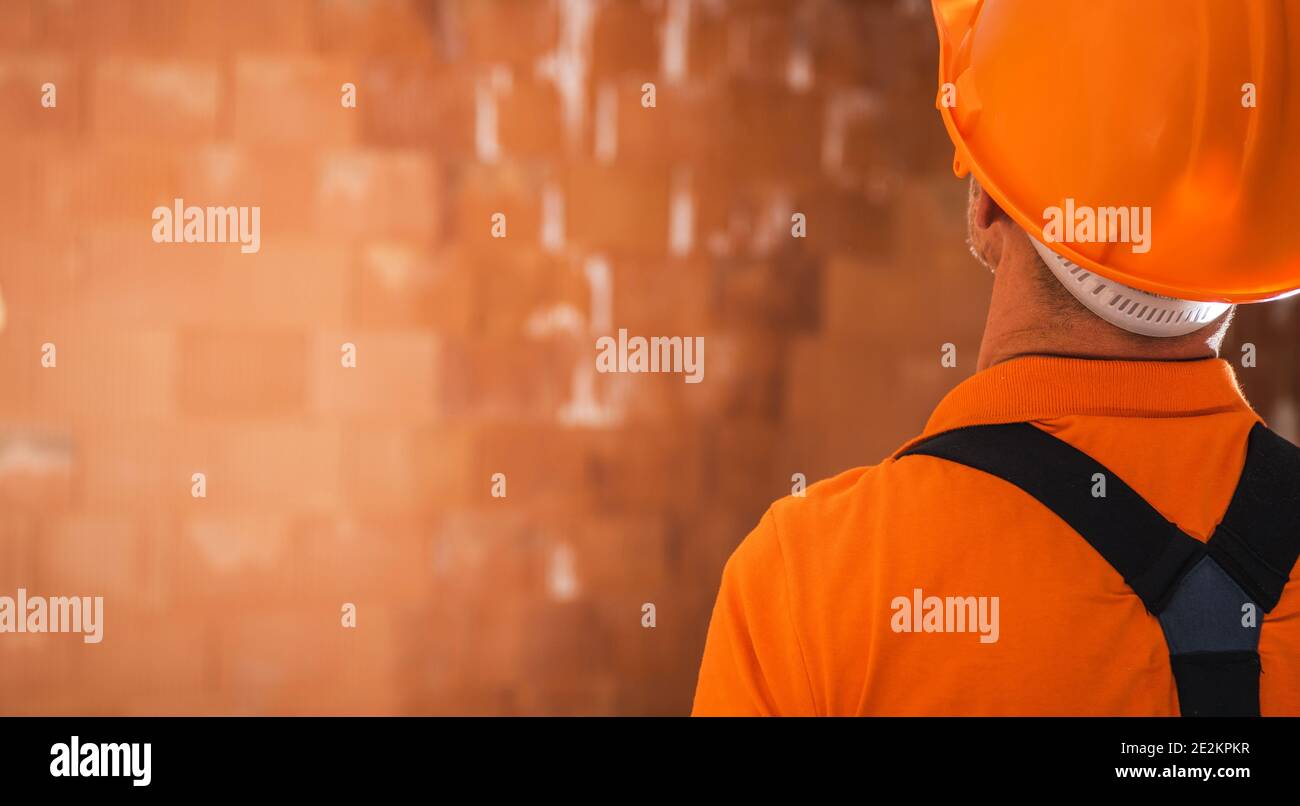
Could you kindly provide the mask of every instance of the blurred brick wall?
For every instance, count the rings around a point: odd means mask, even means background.
[[[687,707],[723,560],[798,472],[812,480],[879,459],[920,427],[942,393],[973,371],[989,282],[963,246],[964,184],[950,176],[951,153],[932,105],[935,52],[928,3],[746,0],[149,1],[9,0],[0,6],[0,276],[5,318],[0,354],[0,595],[105,595],[104,643],[57,635],[0,635],[0,713],[684,713]],[[1242,373],[1258,404],[1294,433],[1296,317],[1286,304],[1242,317],[1238,337],[1260,344],[1260,367]],[[236,246],[153,244],[149,211],[178,197],[197,205],[260,205],[262,251],[242,256]],[[620,327],[636,335],[704,335],[706,379],[594,373],[593,338]],[[958,345],[958,369],[940,367],[942,343]],[[342,602],[358,605],[357,629],[340,627]],[[807,238],[790,238],[791,213],[807,215]],[[207,474],[207,499],[190,497],[193,472]],[[357,345],[357,368],[340,367],[341,343]],[[507,214],[507,238],[490,237],[492,213]],[[40,107],[40,86],[57,84],[57,108]],[[357,108],[340,106],[342,83],[357,85]],[[492,498],[490,477],[506,473],[508,497]],[[57,345],[57,368],[41,367],[43,343]],[[644,602],[657,605],[657,627],[641,627]],[[640,104],[646,81],[656,83],[656,108]]]

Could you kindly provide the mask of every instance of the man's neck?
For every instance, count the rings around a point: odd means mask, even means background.
[[[1172,338],[1147,337],[1129,333],[1100,319],[1080,305],[1075,309],[1061,311],[1056,303],[1047,299],[1024,273],[1009,271],[996,274],[989,312],[978,358],[979,370],[1017,357],[1039,355],[1118,360],[1175,361],[1215,358],[1230,315],[1194,333]]]
[[[978,365],[979,370],[1016,358],[1027,356],[1049,356],[1109,360],[1175,361],[1204,359],[1217,357],[1218,351],[1207,342],[1194,343],[1137,345],[1122,339],[1107,339],[1108,334],[1096,333],[1092,339],[1074,338],[1075,333],[1070,333],[1071,338],[1061,338],[1056,334],[1028,331],[992,334],[986,330],[979,354]]]

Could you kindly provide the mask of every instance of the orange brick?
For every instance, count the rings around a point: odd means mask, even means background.
[[[508,91],[497,93],[495,99],[497,109],[498,135],[502,153],[508,157],[536,158],[562,152],[567,142],[580,142],[580,130],[569,127],[577,125],[577,121],[570,123],[565,119],[560,96],[554,85],[517,77]]]
[[[641,604],[671,593],[671,573],[676,546],[668,534],[672,527],[666,514],[634,515],[622,509],[623,514],[585,518],[582,523],[567,531],[581,560],[579,568],[585,583],[584,590],[593,599],[610,602],[621,610],[600,619],[611,625],[624,624],[640,628]]]
[[[511,512],[518,506],[541,507],[552,501],[571,501],[584,507],[593,502],[592,479],[595,468],[597,436],[581,432],[560,431],[548,424],[523,426],[510,422],[477,431],[465,471],[468,497],[482,507],[508,507]],[[507,495],[504,499],[492,497],[492,476],[497,473],[505,474]]]
[[[52,155],[47,147],[38,145],[25,146],[20,144],[12,148],[6,147],[0,154],[0,186],[5,187],[5,193],[0,195],[0,232],[8,234],[29,234],[50,228],[51,222],[47,219],[48,198],[47,177],[51,170],[49,165]]]
[[[40,378],[42,346],[51,331],[47,323],[35,324],[22,321],[9,321],[6,327],[4,338],[0,343],[0,369],[7,381],[0,390],[0,409],[6,421],[16,420],[30,424],[51,424],[64,425],[62,418],[47,411],[42,415],[42,409],[38,405],[38,381],[48,380]]]
[[[347,62],[327,62],[322,60],[288,59],[266,56],[244,56],[236,61],[234,73],[234,136],[241,141],[302,142],[314,144],[345,144],[353,141],[359,128],[360,114],[357,109],[343,106],[341,88],[344,83],[356,85],[360,79],[355,66]]]
[[[539,603],[526,612],[524,622],[513,627],[523,635],[521,669],[546,668],[553,671],[545,677],[520,675],[514,682],[517,712],[523,714],[552,715],[589,715],[607,712],[612,707],[615,689],[612,652],[596,622],[594,605],[583,603]]]
[[[686,81],[702,84],[713,82],[725,76],[729,67],[729,61],[732,57],[734,18],[724,12],[718,7],[697,7],[691,4],[689,22],[686,32],[687,62],[686,67]]]
[[[636,168],[602,167],[584,163],[570,166],[563,176],[566,226],[570,240],[589,249],[607,250],[637,254],[663,254],[667,252],[669,172],[660,166],[640,166]]]
[[[580,288],[564,281],[566,276],[574,273],[568,262],[543,253],[526,245],[502,243],[496,256],[486,252],[474,254],[459,270],[471,272],[476,284],[474,306],[477,333],[487,338],[520,338],[541,326],[535,322],[538,317],[545,317],[548,311],[560,305],[587,307],[586,294],[579,296]]]
[[[141,512],[168,512],[178,510],[189,493],[189,474],[171,467],[168,461],[168,451],[175,432],[159,423],[130,422],[118,424],[112,429],[92,424],[78,430],[74,437],[75,481],[78,506],[86,511],[122,515]]]
[[[536,248],[541,243],[543,178],[534,171],[527,170],[524,163],[511,161],[501,165],[467,165],[458,173],[456,189],[460,200],[453,213],[456,219],[454,229],[458,242],[465,250],[497,258],[502,251]],[[498,212],[505,216],[505,238],[494,237],[494,217]]]
[[[288,602],[309,602],[313,609],[326,604],[332,606],[334,624],[338,625],[344,601],[358,605],[358,626],[364,628],[371,626],[372,607],[397,605],[414,608],[426,605],[438,594],[433,585],[433,568],[430,556],[431,519],[400,512],[383,512],[364,517],[314,516],[296,520],[291,526],[291,556],[279,577]]]
[[[827,261],[822,289],[822,301],[826,329],[833,333],[868,337],[895,334],[897,323],[893,316],[887,317],[863,314],[868,310],[874,309],[921,314],[919,307],[926,295],[914,285],[891,282],[891,273],[898,270],[894,267],[839,254]]]
[[[644,81],[636,78],[620,78],[608,84],[615,94],[616,103],[618,160],[641,164],[667,162],[671,164],[690,164],[697,172],[725,167],[725,157],[732,144],[718,134],[726,128],[726,102],[714,87],[699,84],[667,85],[661,82],[656,85],[655,107],[649,108],[642,106]]]
[[[464,55],[473,63],[482,64],[501,63],[531,69],[536,62],[554,48],[560,33],[561,17],[554,6],[547,4],[521,4],[508,0],[455,0],[444,10],[443,25],[453,25],[464,38]]]
[[[128,331],[84,329],[71,323],[61,328],[49,328],[23,346],[21,361],[25,372],[31,372],[31,403],[36,412],[64,417],[72,424],[110,422],[116,420],[172,417],[176,411],[175,380],[176,343],[171,334],[159,331]],[[55,344],[57,365],[49,368],[41,366],[43,342]]]
[[[226,420],[298,416],[307,409],[308,341],[302,333],[288,331],[193,331],[182,333],[177,346],[177,401],[183,415]]]
[[[734,419],[720,425],[709,434],[704,446],[703,466],[725,468],[743,467],[748,470],[745,474],[719,473],[710,488],[710,498],[730,502],[741,507],[765,507],[767,503],[790,494],[793,482],[791,477],[799,468],[788,468],[776,462],[776,446],[782,435],[776,424],[768,420],[750,417]]]
[[[746,334],[737,334],[721,331],[696,334],[705,337],[705,380],[697,384],[685,384],[679,376],[660,376],[680,391],[681,409],[696,417],[719,415],[730,417],[758,416],[773,419],[779,417],[784,373],[781,368],[788,359],[786,339],[771,332],[757,331]]]
[[[636,80],[654,80],[660,64],[660,19],[649,2],[624,2],[601,7],[594,24],[593,37],[593,72],[603,78],[613,76],[626,76]]]
[[[172,613],[111,610],[105,601],[106,632],[104,641],[98,646],[69,646],[70,663],[84,675],[69,691],[79,691],[82,698],[96,704],[95,714],[132,716],[185,715],[198,711],[209,712],[216,706],[213,696],[212,652],[213,642],[207,627],[192,614],[180,620]],[[85,712],[73,706],[72,713]]]
[[[168,142],[209,139],[215,135],[221,88],[218,70],[214,64],[130,59],[114,59],[99,62],[94,69],[91,102],[91,119],[94,131],[99,136],[162,140]]]
[[[806,195],[794,201],[795,209],[806,216],[806,235],[800,247],[824,254],[833,250],[847,251],[878,256],[892,255],[892,236],[897,214],[887,202],[874,201],[861,192],[836,189]]]
[[[65,234],[28,232],[25,237],[12,239],[4,246],[4,258],[0,262],[0,293],[3,297],[4,309],[3,321],[8,328],[20,323],[29,323],[33,326],[49,325],[59,311],[71,313],[75,298],[74,278],[81,264],[80,254],[74,234]]]
[[[6,139],[11,141],[21,138],[71,138],[78,134],[81,124],[82,95],[76,63],[68,58],[52,55],[19,56],[11,55],[0,59],[0,130],[6,131]],[[44,93],[43,88],[47,82],[55,85],[54,95],[56,106],[47,108],[43,104]]]
[[[314,337],[311,349],[311,406],[313,411],[331,418],[377,420],[397,418],[406,423],[427,422],[438,416],[437,372],[438,358],[437,343],[432,335],[418,332],[356,332],[341,331]],[[344,344],[351,344],[355,349],[355,366],[343,366]]]
[[[232,585],[253,588],[255,583],[264,582],[276,571],[284,566],[291,546],[288,519],[283,515],[225,514],[198,514],[206,501],[198,501],[193,506],[195,514],[186,517],[183,526],[187,548],[201,560],[205,575]],[[232,477],[213,475],[212,480],[214,492],[221,492],[216,483]]]
[[[570,392],[569,365],[558,348],[548,344],[518,340],[451,339],[445,342],[440,352],[439,388],[442,413],[449,418],[469,418],[485,420],[513,419],[525,422],[551,420]]]
[[[358,82],[358,105],[356,110],[361,116],[364,141],[375,146],[391,148],[431,148],[440,159],[461,161],[474,158],[475,80],[466,70],[449,68],[445,63],[435,60],[390,57],[385,53],[385,58],[368,60]]]
[[[814,76],[817,83],[838,85],[848,83],[862,84],[879,80],[880,76],[873,69],[891,56],[898,58],[903,47],[889,40],[898,38],[900,28],[897,18],[881,19],[872,8],[858,5],[836,4],[819,8],[814,32]],[[921,44],[909,38],[906,45]],[[868,41],[877,47],[873,49],[865,46]]]
[[[158,488],[160,504],[177,500],[185,517],[192,519],[211,518],[218,527],[228,520],[235,528],[242,519],[266,526],[267,533],[288,533],[288,516],[333,511],[339,502],[341,477],[342,429],[335,425],[296,424],[194,425],[163,432],[165,473]],[[205,473],[207,498],[191,497],[192,473]],[[254,545],[249,551],[262,551]]]
[[[292,518],[286,515],[259,515],[246,512],[221,513],[209,511],[175,519],[165,541],[161,541],[154,549],[156,567],[165,571],[158,576],[158,600],[171,612],[189,614],[196,619],[202,615],[219,614],[235,601],[256,599],[272,606],[283,603],[289,594],[282,581],[292,564],[290,530]]]
[[[821,266],[817,260],[801,252],[792,238],[790,243],[780,245],[778,257],[773,260],[739,260],[730,263],[719,273],[713,297],[714,316],[717,321],[742,327],[746,325],[765,325],[789,331],[809,331],[818,329],[820,317],[820,302]]]
[[[350,510],[374,517],[424,517],[465,501],[488,489],[488,475],[475,474],[472,454],[473,434],[466,429],[393,427],[374,426],[348,430],[344,435],[344,490]]]
[[[363,246],[357,267],[351,306],[352,321],[368,331],[383,328],[432,328],[441,334],[467,335],[475,320],[474,309],[475,277],[469,265],[453,250],[434,252],[414,244],[397,241],[374,241]]]
[[[780,177],[786,180],[816,176],[821,169],[823,98],[818,90],[797,94],[784,87],[776,88],[757,82],[732,81],[723,97],[726,140],[732,145],[726,156],[750,176],[767,178]]]
[[[352,263],[350,251],[290,236],[269,239],[253,254],[243,254],[237,244],[156,244],[138,229],[119,228],[92,233],[82,239],[81,270],[77,272],[75,304],[78,317],[88,322],[197,326],[270,328],[338,326],[346,319],[351,302],[349,296]]]
[[[3,515],[0,515],[0,589],[12,591],[19,587],[35,584],[37,580],[37,564],[42,514],[23,512],[6,507]],[[7,665],[0,662],[0,667]]]
[[[545,588],[543,545],[535,536],[537,529],[524,512],[498,507],[472,509],[457,509],[444,514],[433,530],[430,549],[434,585],[445,594],[444,602],[474,603],[485,608],[484,616],[503,614],[540,596]],[[517,636],[502,635],[491,640],[517,645]]]
[[[317,5],[310,0],[279,0],[270,4],[259,0],[226,0],[221,3],[209,3],[204,0],[183,0],[185,51],[191,53],[221,55],[256,52],[274,53],[278,56],[290,52],[305,52],[313,46],[313,13]]]
[[[620,260],[613,268],[613,326],[628,328],[629,334],[671,336],[703,333],[710,322],[710,299],[712,293],[709,262],[702,260]]]
[[[43,531],[38,554],[38,576],[29,592],[33,595],[104,596],[106,614],[105,635],[112,630],[111,615],[113,605],[135,600],[145,578],[143,560],[144,537],[139,523],[130,517],[70,514],[50,520]]]
[[[186,195],[181,158],[173,152],[152,147],[140,141],[121,141],[104,138],[99,141],[105,145],[78,146],[68,153],[44,162],[48,198],[46,213],[52,221],[83,221],[78,229],[82,232],[110,224],[127,226],[142,242],[150,242],[153,224],[152,211],[158,205],[171,205],[174,198]],[[188,199],[187,203],[209,204],[215,202]]]
[[[596,508],[602,511],[624,513],[632,512],[660,514],[678,511],[691,507],[705,484],[704,470],[700,462],[701,452],[695,447],[702,435],[694,430],[685,430],[675,425],[651,427],[644,424],[637,424],[620,431],[613,431],[603,435],[594,456],[589,457],[587,487]],[[646,446],[654,446],[652,450],[627,451],[625,447],[629,442]]]
[[[0,433],[0,505],[8,509],[51,512],[69,509],[73,496],[73,445],[68,433],[41,429],[8,429]]]
[[[46,42],[63,47],[83,49],[97,54],[127,50],[138,52],[159,53],[184,41],[185,9],[180,3],[163,0],[143,0],[118,9],[90,0],[69,0],[61,3],[41,3],[41,35]]]
[[[313,5],[311,14],[314,18],[313,43],[316,48],[329,52],[352,52],[409,56],[427,56],[433,53],[448,56],[437,45],[438,40],[432,35],[442,24],[443,15],[436,6],[404,0],[377,0],[360,4],[349,0],[321,0]]]
[[[787,4],[779,4],[775,9],[765,9],[750,5],[746,14],[733,17],[728,35],[732,52],[728,54],[733,68],[739,75],[752,80],[760,80],[770,85],[781,86],[787,84],[787,70],[794,50],[799,12]]]
[[[29,44],[35,39],[41,19],[39,0],[15,0],[0,6],[0,45],[13,46]]]
[[[322,160],[316,194],[318,225],[321,231],[356,237],[402,237],[429,243],[441,228],[438,216],[435,167],[428,156],[415,152],[331,151]]]
[[[151,202],[150,211],[155,204],[167,204],[175,197],[183,197],[188,205],[261,206],[261,231],[263,248],[282,238],[308,233],[317,237],[318,220],[314,203],[318,189],[321,156],[317,151],[296,145],[258,144],[254,146],[221,144],[196,148],[187,158],[161,201]]]

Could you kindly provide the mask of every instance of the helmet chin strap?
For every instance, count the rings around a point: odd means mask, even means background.
[[[1064,258],[1030,235],[1029,239],[1049,269],[1080,303],[1108,323],[1137,334],[1154,337],[1173,337],[1188,334],[1203,327],[1221,316],[1231,307],[1230,303],[1188,301],[1167,297],[1136,289],[1093,273]]]

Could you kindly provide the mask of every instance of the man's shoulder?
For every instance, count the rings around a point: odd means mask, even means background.
[[[831,548],[840,542],[839,536],[848,531],[860,532],[866,516],[873,508],[873,503],[883,493],[882,486],[889,475],[887,468],[893,462],[887,460],[880,464],[854,467],[812,484],[805,489],[772,502],[755,532],[765,534],[761,539],[773,541],[781,552],[786,554],[814,552]]]
[[[747,542],[771,543],[770,550],[780,551],[789,561],[793,555],[830,554],[856,546],[887,529],[887,524],[916,517],[918,511],[933,510],[935,495],[942,495],[944,479],[933,474],[933,466],[889,457],[877,464],[854,467],[812,484],[800,494],[787,495],[772,503]]]
[[[850,468],[828,478],[817,481],[806,488],[776,500],[771,505],[769,511],[778,522],[796,522],[811,517],[833,517],[852,505],[854,501],[870,493],[873,481],[883,464]]]

